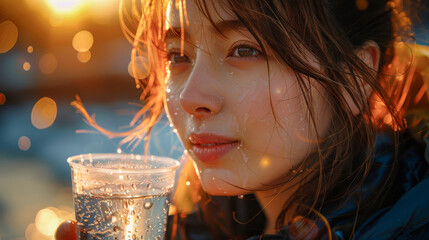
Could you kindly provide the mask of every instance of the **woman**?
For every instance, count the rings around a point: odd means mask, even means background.
[[[396,43],[411,36],[409,23],[401,11],[401,2],[384,0],[312,1],[295,0],[283,1],[243,1],[225,0],[149,1],[143,0],[133,10],[142,10],[134,32],[124,19],[126,32],[134,44],[133,56],[147,55],[149,76],[137,82],[143,89],[143,98],[150,116],[127,140],[142,135],[160,115],[163,105],[189,156],[183,167],[175,195],[175,205],[179,211],[173,221],[170,237],[178,239],[245,239],[256,235],[251,239],[400,239],[423,239],[429,237],[429,207],[427,171],[428,166],[424,158],[424,145],[416,141],[410,130],[422,132],[404,121],[408,98],[423,89],[413,73],[415,65],[398,61],[411,50]],[[254,195],[265,216],[263,223],[250,225],[262,213],[248,214],[245,220],[239,212],[253,211],[242,207],[249,194]],[[223,209],[225,201],[238,201],[238,209]],[[414,98],[413,105],[426,104],[426,97]],[[191,211],[202,208],[203,218],[197,218]],[[196,201],[196,206],[185,205],[185,199]],[[245,227],[242,231],[236,229],[251,225],[254,232]],[[200,183],[193,181],[196,173]],[[207,226],[201,234],[200,226]],[[225,198],[211,196],[238,196]]]

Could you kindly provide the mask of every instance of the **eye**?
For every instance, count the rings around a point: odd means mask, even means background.
[[[181,53],[175,52],[172,52],[168,53],[168,59],[171,63],[172,64],[189,63],[190,63],[188,56],[184,55],[179,54]]]
[[[233,47],[229,56],[230,57],[246,58],[257,57],[257,58],[262,56],[262,54],[260,51],[253,47],[245,44],[241,44]]]

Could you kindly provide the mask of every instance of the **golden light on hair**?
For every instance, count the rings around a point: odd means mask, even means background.
[[[5,53],[12,49],[14,45],[15,45],[18,38],[18,29],[16,25],[12,22],[8,20],[1,22],[0,25],[0,53]]]
[[[31,64],[30,63],[26,61],[25,63],[24,61],[23,67],[24,71],[29,71],[31,67]]]
[[[27,51],[28,53],[32,53],[34,50],[32,46],[31,45],[27,47]]]
[[[259,164],[261,168],[266,168],[270,166],[271,165],[271,161],[268,157],[264,156],[260,161]]]
[[[356,3],[356,7],[359,11],[363,11],[367,9],[369,5],[368,0],[356,0],[355,5]]]
[[[90,51],[85,51],[87,52],[78,52],[77,55],[77,59],[80,60],[78,61],[82,63],[86,63],[91,59],[91,55],[92,56]]]
[[[135,56],[135,61],[131,60],[128,66],[128,73],[134,78],[143,79],[147,77],[149,73],[148,68],[148,60],[146,57],[142,56],[137,56],[136,58]],[[134,70],[133,68],[134,66]]]
[[[75,34],[72,41],[72,45],[75,50],[79,52],[85,52],[89,51],[93,44],[93,35],[88,31],[84,30]]]
[[[29,150],[29,149],[31,146],[31,140],[26,136],[21,136],[18,140],[18,146],[20,150],[25,151]]]
[[[53,73],[56,69],[58,64],[57,63],[57,59],[53,54],[47,53],[48,54],[44,54],[40,59],[39,63],[39,67],[41,72],[47,75]]]
[[[31,121],[34,127],[41,129],[47,128],[51,126],[55,120],[57,115],[57,107],[56,102],[52,99],[48,97],[44,97],[39,100],[36,103],[33,108],[31,115]]]
[[[4,93],[0,93],[0,105],[4,105],[6,101],[6,97]]]

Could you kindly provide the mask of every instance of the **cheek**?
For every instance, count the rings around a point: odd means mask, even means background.
[[[183,125],[185,120],[185,113],[183,109],[180,104],[179,99],[180,93],[180,89],[169,84],[166,89],[166,95],[165,93],[166,98],[164,100],[165,106],[165,110],[168,118],[173,125],[174,125],[175,131],[178,131],[180,137],[180,130],[183,129]]]

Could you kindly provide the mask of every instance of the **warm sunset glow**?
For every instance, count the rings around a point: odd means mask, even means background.
[[[0,105],[4,105],[6,101],[6,97],[5,94],[1,93],[0,94]]]
[[[31,67],[31,64],[28,62],[24,62],[23,67],[24,71],[29,71]]]
[[[56,103],[53,99],[46,97],[44,97],[37,101],[33,108],[31,115],[31,121],[34,127],[41,129],[47,128],[51,126],[55,120],[57,115],[57,107]]]
[[[56,69],[57,67],[57,61],[56,57],[52,54],[49,53],[42,56],[39,62],[39,67],[41,72],[48,75],[49,74],[53,73]]]
[[[46,1],[53,10],[59,13],[69,13],[74,11],[78,9],[83,5],[84,1],[82,0],[46,0]]]
[[[8,20],[1,22],[0,25],[0,53],[5,53],[9,51],[15,44],[17,40],[18,36],[18,29],[16,25],[12,22]]]
[[[91,58],[91,52],[89,51],[85,51],[87,52],[78,52],[77,54],[77,58],[79,61],[79,62],[83,63],[87,63]]]
[[[31,143],[30,139],[26,136],[21,136],[18,140],[18,147],[23,151],[27,151],[31,147]]]
[[[87,52],[92,47],[93,43],[93,38],[92,34],[88,31],[81,31],[77,33],[76,33],[72,41],[72,45],[75,50],[79,52]]]

